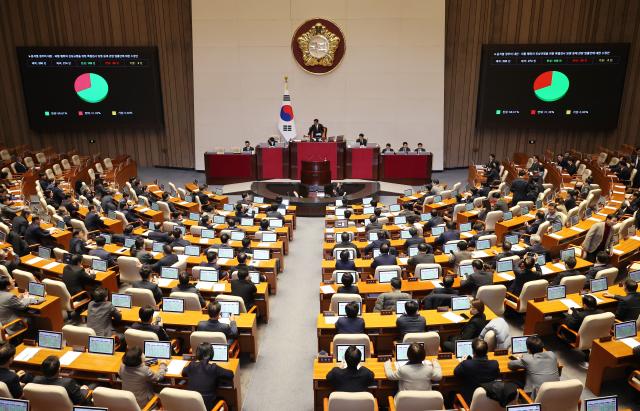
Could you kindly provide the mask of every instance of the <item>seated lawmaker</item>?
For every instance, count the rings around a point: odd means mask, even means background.
[[[472,295],[475,296],[479,288],[486,285],[493,285],[493,272],[490,270],[485,270],[485,265],[481,259],[474,259],[472,262],[473,272],[465,279],[461,280],[461,287],[468,287]]]
[[[624,321],[632,321],[637,319],[640,315],[640,295],[637,291],[638,286],[637,282],[630,278],[627,278],[624,283],[624,289],[626,296],[613,295],[609,293],[604,294],[605,297],[612,298],[618,301],[618,306],[615,315],[617,320]]]
[[[359,294],[359,290],[357,286],[353,285],[354,281],[354,277],[352,273],[348,272],[343,274],[341,278],[342,284],[337,290],[337,293],[355,294]]]
[[[455,277],[447,274],[442,281],[443,287],[436,288],[422,300],[424,309],[436,309],[444,306],[451,307],[451,297],[459,295],[459,291],[453,288]]]
[[[139,271],[140,276],[141,280],[133,282],[133,287],[147,289],[151,291],[154,297],[156,304],[160,302],[162,298],[162,292],[159,287],[157,283],[151,281],[151,270],[149,266],[145,265]]]
[[[33,382],[37,384],[62,386],[65,389],[70,400],[74,405],[88,405],[92,402],[88,399],[89,389],[86,385],[80,386],[74,379],[60,377],[60,361],[56,355],[51,355],[46,357],[41,366],[40,369],[43,375],[35,377]]]
[[[338,244],[337,242],[332,249],[332,253],[336,248],[350,248],[355,250],[355,253],[356,257],[360,257],[360,253],[358,247],[351,241],[350,240],[350,236],[348,232],[344,232],[342,233],[341,234],[341,240]]]
[[[371,269],[374,270],[379,266],[388,265],[396,265],[396,256],[389,253],[391,248],[390,248],[389,244],[385,243],[380,246],[380,255],[374,258],[373,262],[371,264]]]
[[[403,142],[401,147],[399,148],[398,152],[402,154],[407,154],[411,152],[411,150],[408,144],[408,142]]]
[[[169,244],[163,244],[163,257],[154,264],[152,266],[152,270],[157,273],[159,273],[162,267],[169,267],[178,262],[179,260],[177,255],[173,253],[173,247]]]
[[[394,370],[391,360],[387,360],[384,365],[386,377],[390,380],[399,380],[399,391],[411,390],[416,391],[430,391],[432,388],[432,382],[439,382],[442,378],[442,370],[440,365],[436,358],[432,360],[425,360],[426,356],[424,345],[419,343],[414,342],[408,347],[407,354],[408,359],[407,363]]]
[[[467,404],[470,404],[475,390],[483,384],[497,380],[501,377],[498,360],[489,360],[487,356],[488,350],[488,345],[483,339],[475,338],[472,343],[473,357],[465,359],[455,367],[454,372],[455,377],[459,379],[460,383],[458,386],[461,394]]]
[[[417,148],[413,151],[418,154],[422,154],[426,153],[426,149],[424,148],[423,147],[423,143],[419,142],[417,145]]]
[[[254,147],[252,147],[250,141],[248,141],[248,140],[244,142],[244,146],[242,149],[243,152],[252,152],[254,151]]]
[[[199,322],[196,328],[196,331],[221,332],[226,336],[228,344],[230,343],[238,337],[238,331],[234,315],[230,316],[229,325],[219,321],[221,310],[220,302],[214,301],[209,303],[207,311],[208,311],[209,320],[204,320]]]
[[[585,318],[589,316],[602,313],[603,311],[597,308],[597,301],[592,295],[586,294],[582,296],[583,308],[578,308],[572,307],[565,318],[564,323],[567,327],[573,331],[578,332]],[[561,330],[563,338],[571,342],[575,340],[575,336],[565,330]]]
[[[350,257],[349,252],[348,250],[344,250],[340,253],[338,261],[336,259],[335,270],[340,270],[355,271],[356,269],[354,261],[349,258]]]
[[[394,154],[395,152],[391,146],[391,144],[389,143],[387,143],[381,153],[382,154]]]
[[[378,296],[374,308],[374,312],[379,312],[383,310],[387,310],[396,311],[396,304],[398,300],[410,300],[411,296],[407,293],[401,291],[402,286],[402,282],[401,278],[395,277],[390,282],[393,291],[383,293]]]
[[[204,299],[197,288],[189,282],[189,274],[185,271],[183,271],[178,274],[178,279],[179,283],[176,287],[172,288],[171,292],[183,292],[195,294],[198,298],[201,307],[205,307],[206,303]]]
[[[536,335],[532,335],[527,338],[526,343],[528,353],[522,354],[519,358],[509,361],[508,365],[509,369],[514,370],[524,369],[526,373],[526,379],[524,391],[531,394],[537,391],[544,382],[560,381],[557,356],[553,351],[545,351],[542,339]]]
[[[325,127],[320,123],[318,119],[314,119],[312,126],[309,128],[308,133],[309,138],[313,141],[320,141],[323,139],[325,131]]]
[[[144,362],[144,357],[141,348],[137,347],[129,347],[122,358],[122,364],[119,369],[118,374],[122,383],[122,389],[133,393],[139,407],[144,407],[154,397],[154,384],[163,380],[167,370],[167,364],[163,362],[159,364],[159,368],[157,372],[152,371]]]
[[[470,311],[471,317],[466,324],[464,324],[459,334],[450,337],[442,344],[445,351],[451,352],[455,352],[456,340],[470,340],[478,337],[486,325],[487,323],[486,316],[484,313],[485,306],[482,301],[476,299],[471,302],[471,307]]]
[[[254,306],[255,302],[255,296],[257,292],[257,288],[251,281],[249,274],[249,270],[243,267],[237,270],[237,279],[231,280],[231,294],[242,298],[246,308],[246,310],[250,310]]]
[[[408,333],[420,333],[426,331],[426,318],[419,314],[418,309],[419,307],[417,301],[411,300],[405,303],[405,313],[399,316],[396,321],[396,326],[401,339]]]
[[[210,410],[214,408],[217,398],[217,390],[220,380],[230,382],[233,380],[234,376],[233,372],[222,367],[211,361],[213,357],[213,349],[211,345],[203,342],[195,349],[195,361],[190,362],[182,371],[182,377],[188,377],[186,389],[200,393],[204,401],[205,409]]]
[[[154,332],[158,337],[159,341],[170,341],[170,338],[165,330],[162,325],[162,320],[160,316],[156,317],[154,322],[154,307],[150,305],[143,306],[139,310],[139,316],[140,322],[132,324],[131,328],[136,330]]]
[[[361,362],[363,355],[358,348],[352,345],[348,347],[344,355],[344,360],[346,368],[335,367],[327,374],[326,379],[333,389],[333,391],[346,392],[361,392],[366,391],[369,386],[375,385],[374,373],[364,366],[358,367],[358,364]]]
[[[338,320],[335,325],[336,331],[339,334],[360,334],[365,333],[365,323],[363,318],[359,317],[359,305],[356,301],[352,301],[345,306],[345,310],[346,316],[341,316]]]
[[[365,138],[363,133],[360,133],[358,137],[358,139],[356,139],[356,144],[360,145],[362,147],[366,147],[367,145],[367,139]]]

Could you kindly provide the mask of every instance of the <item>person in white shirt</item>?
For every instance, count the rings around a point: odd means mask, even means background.
[[[480,338],[484,339],[488,331],[493,331],[495,335],[496,341],[496,349],[507,349],[511,346],[511,342],[510,329],[508,324],[502,317],[497,317],[493,319],[484,327],[479,336]]]
[[[409,347],[407,352],[408,362],[397,369],[394,368],[390,360],[386,361],[384,365],[386,377],[390,380],[399,380],[399,391],[408,390],[414,390],[427,391],[432,389],[432,382],[436,382],[442,380],[442,369],[437,359],[430,360],[425,361],[426,354],[423,345],[418,343],[412,343]]]

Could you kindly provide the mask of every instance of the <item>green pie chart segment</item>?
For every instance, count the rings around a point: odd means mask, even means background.
[[[559,100],[566,95],[570,85],[569,78],[563,73],[559,71],[548,71],[539,75],[534,81],[533,88],[536,97],[545,102],[551,102]]]
[[[105,99],[108,93],[109,87],[107,81],[100,75],[93,73],[84,73],[76,78],[74,84],[74,89],[78,96],[84,101],[90,103],[98,103]]]

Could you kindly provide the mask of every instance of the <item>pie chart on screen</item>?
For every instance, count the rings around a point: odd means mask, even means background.
[[[556,101],[564,97],[568,90],[570,83],[568,77],[563,73],[559,71],[547,71],[540,74],[534,81],[533,88],[536,97],[545,102],[551,102]]]
[[[74,84],[74,89],[77,95],[84,101],[90,103],[97,103],[105,99],[108,93],[109,87],[107,81],[100,75],[93,73],[83,73],[76,78]]]

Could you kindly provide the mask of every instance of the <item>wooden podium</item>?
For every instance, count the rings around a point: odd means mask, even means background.
[[[325,160],[326,161],[301,161],[301,183],[312,186],[323,186],[331,183],[331,166],[329,161]]]
[[[343,141],[339,142],[318,142],[292,141],[289,143],[290,165],[290,178],[294,180],[301,179],[302,161],[326,161],[330,162],[331,180],[340,180],[344,179],[344,158],[347,144]]]

